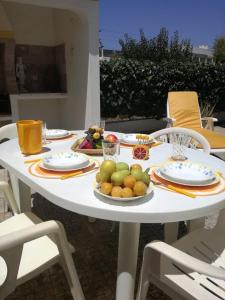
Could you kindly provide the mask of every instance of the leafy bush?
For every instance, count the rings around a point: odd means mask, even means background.
[[[120,39],[119,43],[121,47],[120,55],[124,58],[129,59],[133,59],[141,61],[145,61],[148,60],[153,62],[172,61],[170,60],[187,62],[192,60],[192,46],[190,40],[180,40],[178,31],[175,31],[172,37],[169,39],[169,31],[164,27],[162,27],[158,35],[152,38],[148,39],[145,35],[143,29],[140,29],[140,38],[141,39],[137,40],[131,37],[127,34],[124,35],[124,39]]]
[[[225,36],[222,36],[220,37],[216,39],[215,39],[213,47],[214,49],[214,54],[213,52],[214,58],[214,60],[218,63],[222,62],[223,64],[225,61]]]
[[[103,117],[114,117],[118,116],[125,117],[139,116],[160,118],[166,114],[166,107],[167,95],[169,91],[184,91],[186,90],[198,92],[200,104],[204,104],[204,102],[216,103],[215,111],[225,111],[225,64],[215,65],[211,65],[197,64],[192,62],[188,63],[176,62],[166,62],[159,64],[147,61],[142,62],[131,60],[118,58],[108,61],[101,61],[101,113]]]

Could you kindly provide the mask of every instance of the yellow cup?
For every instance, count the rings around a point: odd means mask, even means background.
[[[42,149],[42,121],[38,120],[22,120],[16,122],[18,135],[19,144],[21,151],[24,154],[33,154],[40,153]]]

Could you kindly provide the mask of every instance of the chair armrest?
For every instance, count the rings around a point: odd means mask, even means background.
[[[214,117],[202,117],[201,120],[205,121],[210,120],[214,122],[218,122],[218,119]]]
[[[163,121],[166,121],[167,123],[166,127],[169,128],[173,127],[173,123],[177,120],[176,119],[168,117],[164,118],[163,117]]]
[[[19,230],[9,234],[4,235],[0,237],[0,252],[17,246],[22,245],[27,242],[34,240],[46,235],[53,234],[54,234],[58,243],[58,240],[62,247],[65,242],[68,244],[68,243],[63,226],[60,222],[54,221],[48,221],[32,225],[27,228]]]
[[[176,119],[174,118],[167,117],[163,118],[163,121],[171,122],[171,123],[176,121]]]
[[[75,267],[74,263],[63,225],[59,222],[55,221],[46,221],[12,233],[4,235],[0,237],[0,250],[1,256],[6,260],[8,271],[9,276],[10,274],[9,280],[14,279],[15,275],[17,275],[19,265],[18,262],[20,261],[22,253],[24,243],[37,239],[43,236],[50,235],[54,235],[55,242],[59,252],[59,261],[62,265],[66,273],[68,274],[72,295],[76,295],[77,299],[83,300],[85,299],[83,293]],[[10,261],[14,263],[10,264]]]
[[[144,255],[144,256],[149,254],[145,253],[149,251],[151,252],[153,250],[160,253],[169,258],[173,261],[178,263],[183,266],[188,268],[201,274],[205,274],[205,275],[214,277],[220,279],[225,280],[225,270],[221,269],[217,267],[204,262],[189,255],[180,250],[161,241],[153,241],[145,246]]]
[[[12,190],[9,185],[6,181],[0,181],[0,190],[2,190],[5,195],[9,205],[11,208],[14,214],[16,214],[20,213],[20,211],[13,194]]]

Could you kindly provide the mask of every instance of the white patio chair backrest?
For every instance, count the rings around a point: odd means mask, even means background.
[[[13,124],[10,124],[0,127],[0,142],[5,139],[12,139],[17,137],[17,130],[16,123],[11,123]],[[18,180],[16,177],[11,174],[9,174],[14,195],[16,199],[17,203],[20,203],[19,187]],[[4,179],[8,177],[8,172],[5,172],[6,175]]]
[[[155,132],[151,134],[151,137],[155,139],[163,142],[170,143],[174,140],[178,140],[179,138],[180,143],[188,148],[196,149],[198,145],[202,146],[203,151],[209,154],[210,152],[210,146],[207,140],[200,134],[193,130],[185,128],[173,127],[169,128],[166,128]]]
[[[16,138],[17,136],[17,130],[16,125],[17,124],[14,123],[10,124],[0,127],[0,141],[5,138],[12,139],[12,138]]]

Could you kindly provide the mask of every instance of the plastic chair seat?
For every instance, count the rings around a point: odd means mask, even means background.
[[[221,134],[209,130],[204,128],[194,128],[192,129],[196,131],[205,137],[208,141],[212,149],[219,149],[224,148],[225,150],[225,136]]]
[[[35,276],[44,270],[48,267],[54,264],[58,261],[59,257],[59,252],[57,246],[48,236],[44,236],[37,239],[25,243],[23,249],[18,273],[17,277],[17,281],[18,285],[22,283]],[[31,213],[25,213],[16,215],[6,220],[0,224],[0,236],[14,232],[31,226],[42,222],[43,221]],[[0,279],[0,283],[7,273],[7,268],[4,260],[0,260],[0,268],[1,272]],[[28,275],[32,272],[32,276]],[[35,255],[35,260],[33,259]]]
[[[225,299],[225,281],[200,274],[192,270],[173,262],[164,256],[161,256],[160,267],[160,280],[185,298],[190,299]],[[192,256],[209,264],[212,264],[221,268],[225,268],[225,238],[224,231],[200,229],[191,233],[174,243],[173,246]]]

